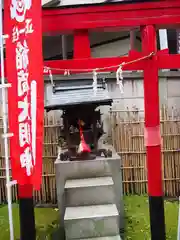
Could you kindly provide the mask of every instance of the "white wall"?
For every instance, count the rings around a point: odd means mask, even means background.
[[[55,4],[55,6],[60,3],[60,0],[41,0],[41,3],[43,7],[46,6],[48,7],[52,5],[54,6]]]
[[[125,93],[121,94],[117,86],[115,81],[113,82],[114,81],[109,82],[108,87],[110,94],[114,101],[113,106],[114,109],[123,110],[127,108],[131,109],[138,108],[138,109],[143,111],[144,109],[144,94],[143,77],[141,73],[137,73],[133,72],[132,73],[124,74],[125,76],[124,81],[123,79],[124,87],[124,92]],[[160,105],[164,104],[166,105],[171,109],[172,107],[180,109],[180,73],[178,72],[172,73],[174,72],[167,72],[163,73],[159,73],[159,93]],[[152,98],[153,96],[153,91],[152,93]]]
[[[81,5],[88,4],[93,4],[104,3],[108,1],[106,0],[61,0],[59,4],[59,6],[72,5],[76,5],[83,4]],[[111,0],[111,4],[113,2],[121,2],[125,0]]]
[[[116,83],[115,74],[113,76],[107,74],[107,79],[109,95],[111,96],[113,100],[112,109],[115,110],[124,111],[124,116],[127,116],[126,112],[128,108],[130,111],[135,110],[139,110],[139,117],[142,118],[144,117],[144,96],[143,77],[143,73],[133,72],[124,72],[124,77],[123,81],[124,85],[124,92],[122,95]],[[172,108],[178,109],[178,114],[180,114],[180,72],[171,72],[167,72],[159,73],[159,92],[160,106],[163,104],[169,107],[169,112],[171,113]],[[102,119],[104,123],[105,131],[109,131],[109,116],[110,106],[104,106],[100,107],[102,114]],[[56,75],[55,81],[59,79]],[[123,116],[123,113],[120,115]],[[153,98],[153,91],[152,96]],[[91,80],[91,76],[90,77]]]
[[[110,95],[113,99],[112,109],[122,111],[120,116],[123,116],[123,110],[124,112],[124,116],[127,116],[126,111],[128,108],[130,111],[138,109],[139,111],[139,117],[142,118],[144,117],[144,96],[143,77],[141,73],[137,73],[133,72],[133,73],[124,74],[125,78],[124,79],[124,94],[121,94],[116,84],[115,80],[108,83],[108,88]],[[180,116],[180,72],[167,72],[159,73],[159,92],[160,106],[165,105],[167,106],[169,111],[169,115],[173,114],[172,113],[172,109],[176,109],[178,111],[173,111],[176,115]],[[110,107],[100,107],[103,114],[103,119],[106,132],[109,131],[109,113]],[[152,96],[153,98],[153,91]]]
[[[101,58],[105,57],[109,57],[118,56],[127,55],[129,50],[130,50],[130,40],[128,39],[124,39],[126,40],[122,40],[115,42],[107,44],[93,48],[92,49],[91,54],[92,52],[92,57],[101,57]]]

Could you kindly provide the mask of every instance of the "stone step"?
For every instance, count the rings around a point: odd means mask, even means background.
[[[114,236],[119,234],[119,217],[117,208],[115,204],[109,204],[105,205],[84,206],[76,207],[67,207],[65,211],[64,222],[65,227],[66,239],[74,239],[93,238],[109,236]]]
[[[79,239],[80,240],[121,240],[121,239],[120,235],[115,235],[117,236],[109,236],[103,237],[93,238]]]
[[[81,179],[67,180],[65,184],[65,191],[66,207],[77,206],[78,206],[98,205],[115,203],[114,185],[112,177],[99,177],[95,178],[89,178]]]

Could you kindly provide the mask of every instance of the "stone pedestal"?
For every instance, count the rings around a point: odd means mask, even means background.
[[[114,187],[115,203],[117,207],[119,213],[120,219],[119,223],[119,228],[122,229],[124,228],[124,210],[123,197],[122,184],[121,163],[119,155],[115,155],[111,158],[104,158],[100,157],[95,160],[79,161],[61,161],[57,160],[55,163],[56,174],[57,194],[58,204],[60,215],[60,225],[63,229],[64,225],[64,215],[66,207],[65,190],[65,184],[67,180],[74,179],[79,179],[94,178],[111,176],[114,183]],[[102,195],[98,194],[99,200],[101,202]],[[98,202],[97,195],[96,194],[95,198]],[[103,195],[107,193],[105,193],[105,191]]]

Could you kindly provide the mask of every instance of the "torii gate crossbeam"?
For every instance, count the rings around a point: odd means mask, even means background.
[[[69,32],[74,32],[74,30],[94,29],[99,30],[106,28],[130,28],[148,25],[156,25],[156,28],[163,28],[173,26],[180,26],[180,2],[177,0],[158,0],[154,1],[148,2],[129,4],[127,3],[125,4],[121,3],[108,5],[93,6],[74,8],[55,8],[43,9],[43,33]]]

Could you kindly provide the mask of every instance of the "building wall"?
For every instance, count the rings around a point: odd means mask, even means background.
[[[124,119],[127,115],[127,111],[138,110],[139,112],[139,118],[144,117],[144,96],[143,77],[142,73],[132,73],[124,73],[124,92],[125,93],[121,94],[119,89],[114,78],[114,80],[109,81],[108,86],[109,92],[113,100],[112,110],[117,110],[121,112],[121,116],[124,116]],[[159,93],[160,107],[163,105],[168,106],[169,114],[173,114],[172,113],[172,109],[177,109],[177,111],[173,111],[176,115],[180,116],[180,72],[172,72],[159,72]],[[103,118],[105,129],[106,131],[110,131],[109,127],[109,115],[110,107],[102,107],[101,109],[103,114]],[[153,92],[152,95],[153,98]]]
[[[91,32],[93,33],[89,33],[89,37],[91,46],[91,56],[94,57],[107,57],[116,56],[127,55],[129,50],[130,50],[130,44],[129,33],[127,32],[108,32],[110,33],[102,32],[97,33],[95,32]],[[51,58],[55,56],[62,55],[62,45],[61,36],[44,36],[43,39],[43,46],[44,58]],[[69,53],[73,52],[73,35],[68,35],[66,36],[66,40],[67,52]],[[135,42],[137,50],[141,50],[141,44],[140,40],[136,39],[136,42]]]
[[[139,72],[123,72],[124,79],[123,80],[124,88],[124,92],[122,95],[116,83],[115,74],[108,74],[98,75],[102,78],[106,78],[109,94],[113,98],[112,110],[116,110],[121,112],[121,116],[127,117],[127,111],[138,110],[139,112],[139,118],[144,117],[144,95],[143,78],[143,74]],[[159,92],[160,106],[164,105],[168,106],[170,113],[172,110],[172,108],[176,108],[178,110],[177,112],[180,116],[180,72],[173,72],[167,71],[169,72],[159,72]],[[110,122],[109,116],[110,106],[103,106],[99,108],[103,114],[102,119],[104,123],[105,131],[110,131],[109,126],[109,120]],[[58,80],[63,78],[55,75],[54,80],[58,85]],[[76,79],[84,78],[84,76],[76,76]],[[89,75],[85,78],[92,79],[92,75]],[[49,80],[46,84],[50,84]],[[70,77],[73,79],[73,76]],[[152,95],[153,98],[153,92]],[[71,80],[74,81],[76,80]]]
[[[127,55],[129,50],[130,50],[130,41],[129,39],[125,39],[123,40],[122,40],[115,42],[96,47],[92,48],[91,53],[92,53],[92,57],[109,57],[118,56]]]
[[[124,92],[125,93],[121,94],[115,82],[109,82],[108,86],[109,90],[110,93],[114,100],[113,109],[123,110],[127,108],[131,110],[136,108],[143,111],[144,109],[144,96],[143,77],[142,73],[133,72],[131,73],[124,73]],[[159,93],[160,105],[167,105],[170,110],[172,107],[176,108],[180,108],[180,72],[173,72],[167,71],[169,72],[159,72]],[[152,96],[153,98],[153,94],[152,92]]]

